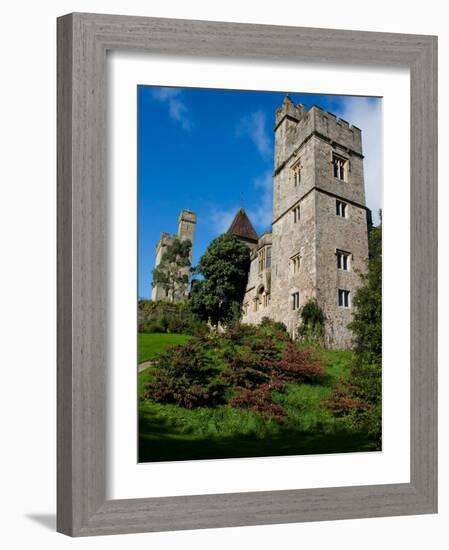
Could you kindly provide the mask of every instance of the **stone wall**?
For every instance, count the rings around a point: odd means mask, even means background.
[[[352,311],[351,302],[356,290],[361,284],[360,273],[365,272],[368,253],[368,246],[365,209],[348,204],[347,218],[335,216],[335,198],[323,193],[316,193],[316,214],[317,222],[316,231],[316,299],[324,311],[326,318],[326,342],[330,347],[347,348],[351,346],[352,334],[347,325],[352,321]],[[342,307],[338,305],[338,289],[350,290],[350,308]],[[348,270],[337,269],[337,250],[349,253]],[[326,223],[321,222],[326,219]]]

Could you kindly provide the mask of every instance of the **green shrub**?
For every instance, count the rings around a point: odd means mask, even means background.
[[[261,320],[260,327],[264,328],[265,329],[271,330],[274,332],[287,332],[287,328],[285,324],[282,322],[275,321],[271,319],[268,317],[263,317]]]
[[[233,344],[238,345],[242,345],[246,342],[250,341],[256,336],[257,332],[257,328],[253,325],[245,324],[238,322],[236,322],[228,328],[225,334],[225,337],[230,340]]]
[[[219,370],[211,359],[201,341],[193,339],[186,344],[171,347],[157,357],[154,371],[152,372],[153,378],[146,388],[144,397],[162,403],[173,403],[186,408],[193,408],[201,406],[214,406],[224,401],[225,384],[218,378]]]
[[[166,327],[161,323],[155,322],[151,322],[147,323],[142,323],[139,327],[139,332],[144,333],[166,333],[167,331]]]
[[[298,328],[298,334],[302,340],[313,345],[318,345],[322,344],[324,335],[325,323],[326,318],[323,310],[315,300],[309,300],[302,308],[300,313],[301,323]]]
[[[223,374],[223,378],[230,387],[237,388],[253,389],[261,385],[270,381],[271,377],[272,363],[263,360],[256,354],[247,351],[236,355],[230,360],[228,367]]]
[[[202,333],[209,332],[209,328],[207,324],[199,319],[191,310],[189,301],[174,303],[162,300],[157,301],[147,300],[139,300],[138,307],[138,326],[139,332],[163,332],[194,335]]]

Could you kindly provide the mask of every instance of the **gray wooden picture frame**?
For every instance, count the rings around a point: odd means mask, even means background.
[[[433,513],[437,511],[437,37],[431,36],[380,33],[75,13],[58,18],[58,415],[57,530],[75,536],[205,528]],[[409,67],[411,76],[411,314],[411,478],[409,483],[396,484],[116,500],[106,500],[106,456],[107,298],[107,251],[106,96],[106,53],[110,49],[186,56],[312,62]]]

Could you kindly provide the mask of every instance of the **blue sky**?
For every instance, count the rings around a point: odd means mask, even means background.
[[[193,252],[193,266],[197,263],[210,241],[227,229],[239,207],[244,207],[257,231],[261,233],[270,227],[272,204],[273,132],[275,110],[283,101],[285,93],[150,87],[138,85],[138,196],[139,234],[138,255],[139,297],[149,297],[151,292],[151,279],[157,241],[162,231],[177,232],[177,218],[181,209],[185,208],[196,212],[198,217]],[[367,205],[372,209],[375,222],[382,203],[382,171],[381,160],[382,122],[381,99],[361,97],[290,93],[292,100],[309,106],[316,104],[362,129],[365,164],[365,183],[367,194]]]

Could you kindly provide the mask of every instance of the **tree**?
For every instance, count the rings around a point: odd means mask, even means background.
[[[353,331],[356,355],[364,362],[380,361],[382,353],[382,225],[371,229],[369,236],[369,250],[368,269],[366,273],[361,275],[362,279],[362,286],[356,291],[353,302],[354,308],[353,320],[349,327]]]
[[[159,264],[153,270],[153,287],[160,284],[166,292],[167,298],[173,303],[176,298],[183,297],[187,293],[191,268],[190,254],[192,245],[190,240],[181,240],[174,238],[171,244],[167,246]]]
[[[195,271],[203,276],[202,280],[197,280],[192,286],[191,303],[192,310],[202,319],[210,322],[214,325],[218,325],[218,323],[229,324],[240,317],[241,311],[241,306],[245,292],[250,263],[250,251],[247,245],[233,235],[223,234],[212,241],[199,263]]]

